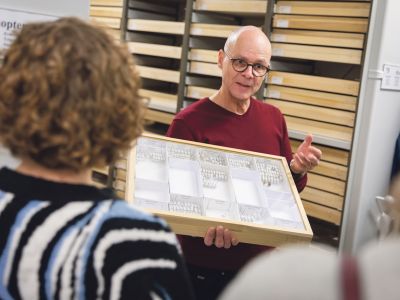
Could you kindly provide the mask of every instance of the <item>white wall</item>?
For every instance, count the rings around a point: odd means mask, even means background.
[[[33,12],[37,13],[58,16],[75,16],[80,17],[84,19],[88,19],[89,13],[89,0],[0,0],[0,8],[14,9],[24,11]],[[11,157],[7,151],[0,146],[0,167],[5,165],[11,167],[15,167],[18,162],[16,159]]]
[[[375,196],[387,194],[390,178],[390,174],[396,139],[400,131],[400,91],[380,90],[381,79],[373,78],[374,70],[383,71],[383,64],[393,64],[400,65],[400,35],[398,31],[400,24],[399,14],[400,10],[400,0],[374,0],[369,33],[369,39],[366,51],[365,67],[361,84],[360,104],[356,122],[349,176],[343,218],[340,245],[340,250],[354,253],[366,242],[376,237],[376,228],[369,215],[369,211],[374,203]]]
[[[20,10],[33,12],[42,14],[46,14],[58,16],[76,16],[87,19],[89,15],[89,0],[0,0],[0,7]]]
[[[20,161],[10,155],[8,151],[0,146],[0,168],[6,166],[10,168],[15,168],[18,166],[19,162]]]

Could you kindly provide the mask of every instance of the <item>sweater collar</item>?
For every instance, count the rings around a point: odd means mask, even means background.
[[[256,100],[252,97],[250,97],[250,103],[248,108],[245,113],[241,114],[237,114],[223,107],[216,103],[208,97],[204,99],[206,101],[215,108],[229,115],[234,116],[238,118],[242,118],[248,115],[253,106],[253,102]]]
[[[103,189],[100,189],[94,186],[81,184],[72,184],[56,182],[43,179],[22,174],[16,171],[3,167],[5,168],[0,169],[0,190],[14,194],[15,196],[27,199],[32,199],[52,201],[96,201],[115,198],[112,190],[107,188]]]

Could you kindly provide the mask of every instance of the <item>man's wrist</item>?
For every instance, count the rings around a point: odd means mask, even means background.
[[[299,172],[299,173],[294,171],[293,169],[293,165],[295,161],[296,160],[292,159],[289,164],[289,168],[291,172],[294,179],[298,179],[302,177],[307,173],[305,172]]]

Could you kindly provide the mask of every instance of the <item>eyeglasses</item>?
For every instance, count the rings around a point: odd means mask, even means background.
[[[232,58],[225,52],[224,51],[225,54],[230,60],[232,64],[233,69],[238,72],[244,72],[250,65],[252,68],[252,74],[256,77],[261,77],[265,75],[270,71],[270,67],[269,66],[265,66],[261,64],[257,63],[253,64],[248,63],[244,60],[240,58]]]

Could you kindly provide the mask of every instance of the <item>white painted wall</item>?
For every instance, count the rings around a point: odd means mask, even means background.
[[[4,8],[20,10],[33,12],[42,14],[46,14],[58,16],[77,16],[82,18],[87,19],[89,15],[89,0],[0,0],[0,7]]]
[[[66,16],[75,16],[80,17],[84,19],[88,19],[89,13],[89,0],[21,0],[0,0],[0,8],[5,8],[37,13],[41,14],[59,16],[59,17]],[[5,166],[14,167],[18,164],[18,160],[10,156],[8,152],[0,146],[0,167]]]
[[[343,218],[340,243],[340,250],[354,254],[363,244],[376,237],[376,228],[369,215],[369,210],[374,204],[375,196],[386,194],[389,186],[390,174],[396,139],[400,131],[400,91],[380,90],[381,79],[372,78],[371,71],[377,70],[382,71],[384,64],[393,64],[400,65],[400,36],[397,31],[400,26],[400,0],[374,0],[369,33],[369,40],[367,46],[364,72],[361,84],[360,104],[355,127],[355,132]]]

